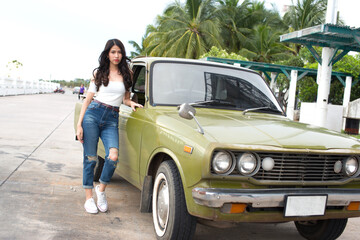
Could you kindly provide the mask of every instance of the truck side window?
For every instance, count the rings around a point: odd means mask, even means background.
[[[134,82],[132,90],[135,96],[135,99],[137,96],[137,102],[143,105],[145,104],[145,66],[134,66],[133,70],[134,72]]]

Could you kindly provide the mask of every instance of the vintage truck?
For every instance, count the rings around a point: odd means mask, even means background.
[[[256,72],[240,67],[205,61],[183,59],[140,57],[132,60],[131,67],[134,73],[134,80],[131,90],[136,100],[145,107],[134,112],[127,106],[121,106],[119,122],[119,160],[116,171],[121,176],[142,191],[140,202],[140,212],[152,212],[155,232],[158,239],[191,239],[195,231],[197,222],[217,224],[229,222],[257,222],[261,223],[294,221],[298,232],[307,239],[337,239],[346,227],[348,217],[360,217],[360,179],[359,174],[360,142],[355,138],[322,128],[289,120],[286,116],[263,78]],[[100,141],[98,151],[99,161],[95,176],[99,177],[105,153]],[[75,127],[77,120],[82,103],[77,103],[75,114]]]

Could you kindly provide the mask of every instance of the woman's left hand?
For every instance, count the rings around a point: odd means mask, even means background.
[[[136,111],[137,106],[138,108],[142,108],[144,107],[140,104],[136,103],[132,101],[130,102],[130,106],[134,112],[135,111]]]

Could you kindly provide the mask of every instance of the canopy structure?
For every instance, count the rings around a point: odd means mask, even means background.
[[[330,86],[332,70],[332,66],[350,51],[360,52],[360,28],[351,28],[347,26],[342,26],[334,25],[335,21],[335,6],[336,1],[332,0],[328,0],[328,7],[326,17],[326,24],[324,24],[308,28],[280,36],[280,41],[301,44],[307,47],[319,63],[318,88],[316,107],[316,115],[313,119],[313,124],[323,127],[327,125],[327,119],[328,97],[330,90]],[[347,82],[344,97],[343,106],[346,107],[350,99],[350,95],[352,83],[351,76]],[[323,47],[321,57],[312,46],[318,46]]]
[[[224,63],[234,65],[239,65],[243,67],[257,71],[262,71],[269,81],[276,81],[277,76],[282,72],[290,81],[291,77],[291,71],[294,70],[298,71],[297,81],[306,76],[317,76],[317,69],[304,68],[291,66],[287,66],[260,62],[255,62],[240,60],[228,59],[212,57],[206,57],[205,60],[210,61]],[[332,76],[335,76],[345,87],[345,79],[347,76],[351,76],[351,74],[338,72],[332,72]],[[272,79],[268,73],[276,73],[275,79]]]
[[[350,51],[360,52],[360,28],[351,28],[348,26],[340,26],[332,24],[324,24],[304,29],[286,34],[280,36],[280,42],[290,42],[304,45],[308,48],[318,62],[322,65],[322,59],[312,46],[328,47],[335,49],[335,50],[328,65],[334,64],[338,61]],[[338,55],[339,50],[343,51]]]

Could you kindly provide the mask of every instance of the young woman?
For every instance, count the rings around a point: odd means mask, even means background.
[[[93,73],[94,79],[92,79],[85,99],[82,106],[77,126],[77,138],[83,145],[84,152],[83,167],[83,187],[85,188],[86,200],[84,205],[85,209],[88,213],[106,212],[108,208],[105,192],[106,187],[110,182],[118,161],[118,151],[119,143],[118,126],[119,108],[121,103],[128,105],[135,111],[136,107],[141,107],[143,106],[130,100],[130,88],[132,84],[132,73],[127,63],[127,59],[125,49],[121,41],[116,39],[112,39],[106,42],[105,48],[99,58],[99,67],[95,69]],[[105,162],[100,179],[100,184],[95,187],[95,191],[97,196],[97,203],[95,204],[92,191],[93,187],[94,169],[97,159],[97,144],[100,137],[102,141],[106,152]],[[92,100],[96,92],[97,94],[96,99]]]

